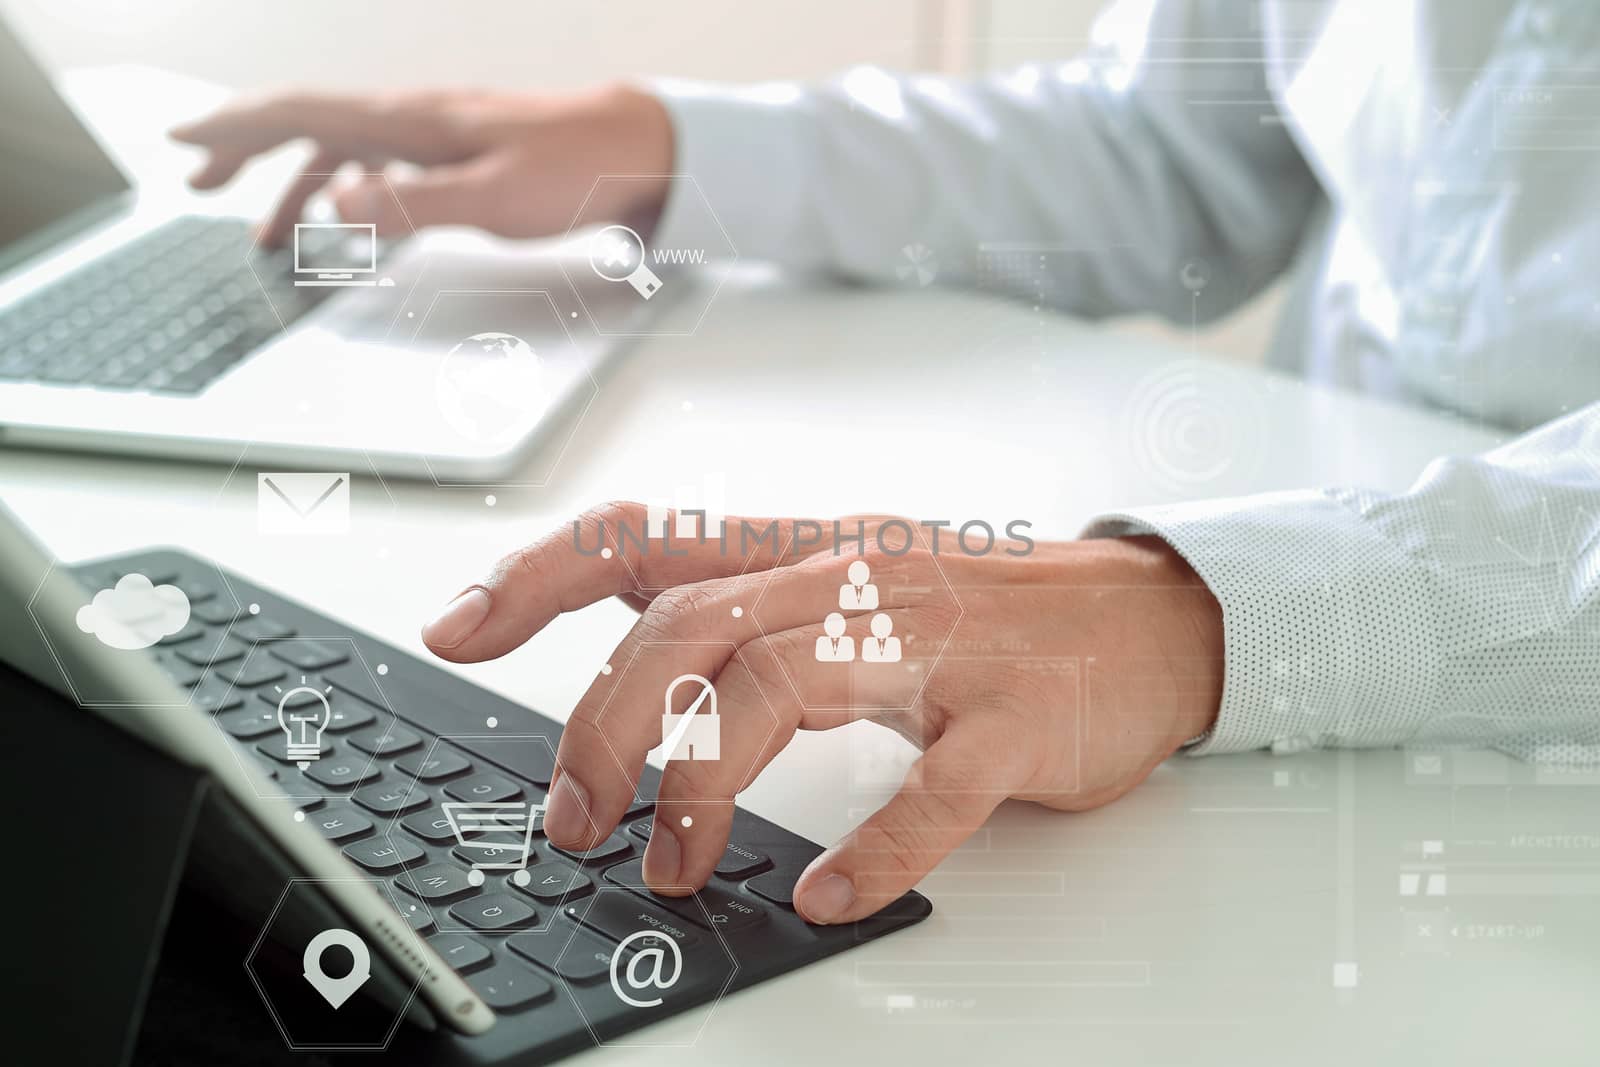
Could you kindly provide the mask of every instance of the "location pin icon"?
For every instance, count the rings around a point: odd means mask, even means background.
[[[334,928],[325,930],[314,937],[305,948],[302,963],[304,969],[303,977],[336,1011],[370,978],[370,955],[367,947],[360,937],[346,929]],[[342,945],[352,954],[353,962],[349,973],[341,977],[331,977],[322,970],[322,957],[326,950],[333,945]]]

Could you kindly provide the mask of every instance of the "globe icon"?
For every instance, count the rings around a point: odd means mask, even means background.
[[[542,367],[538,356],[525,341],[509,333],[487,332],[472,335],[452,347],[441,362],[436,381],[436,392],[441,413],[448,424],[465,439],[485,444],[504,445],[516,441],[545,401],[539,391]]]

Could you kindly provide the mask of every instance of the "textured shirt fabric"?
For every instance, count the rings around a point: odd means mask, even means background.
[[[1293,287],[1269,361],[1310,379],[1408,400],[1532,433],[1487,455],[1436,460],[1403,495],[1339,488],[1159,507],[1101,517],[1089,534],[1158,533],[1188,558],[1224,606],[1227,680],[1217,729],[1193,751],[1416,743],[1493,745],[1534,759],[1600,760],[1600,406],[1600,276],[1600,3],[1566,0],[1125,0],[1103,16],[1086,56],[973,81],[855,70],[824,86],[660,87],[676,126],[678,158],[742,254],[892,284],[914,246],[939,265],[940,281],[1011,291],[1088,317],[1154,311],[1183,322],[1223,315],[1286,272]],[[717,246],[702,220],[669,201],[656,239],[665,246]],[[1029,269],[1010,269],[1020,248]]]

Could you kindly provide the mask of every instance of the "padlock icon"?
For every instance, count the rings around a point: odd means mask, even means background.
[[[718,760],[720,756],[720,720],[715,689],[710,681],[696,674],[684,674],[674,679],[665,689],[662,722],[662,747],[666,760]],[[700,689],[684,714],[673,713],[673,696],[678,687],[687,682],[694,682]]]

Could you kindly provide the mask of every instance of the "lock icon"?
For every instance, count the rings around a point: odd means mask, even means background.
[[[710,681],[699,675],[685,674],[674,679],[665,689],[662,722],[662,746],[666,760],[718,760],[720,756],[720,720],[715,689]],[[687,711],[681,714],[673,713],[673,694],[680,685],[689,682],[695,683],[700,689]]]

